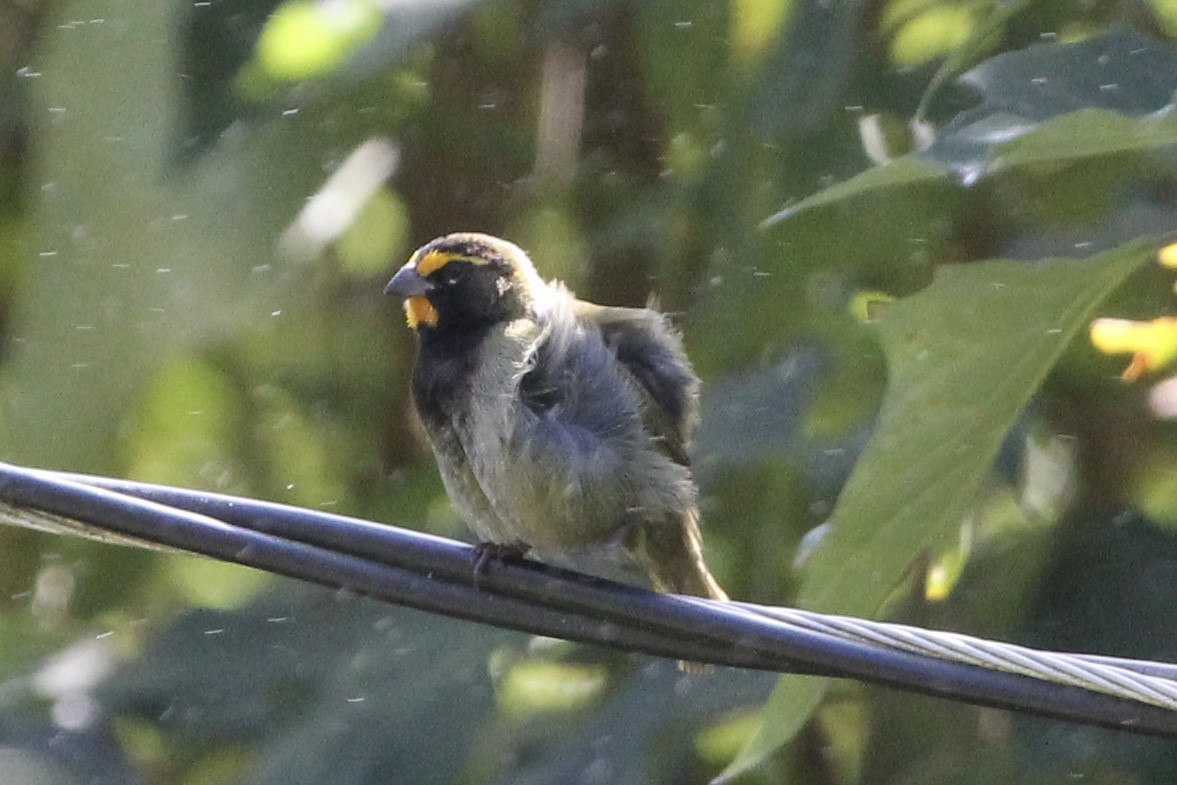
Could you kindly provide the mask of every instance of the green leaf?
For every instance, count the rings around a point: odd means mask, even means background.
[[[1165,122],[1135,126],[1127,119],[1167,113],[1177,86],[1177,48],[1127,30],[1118,29],[1078,43],[1044,44],[994,57],[962,76],[960,84],[972,89],[984,99],[978,106],[962,113],[938,132],[936,140],[922,155],[945,162],[969,185],[985,172],[1013,141],[1037,136],[1040,150],[1056,147],[1056,158],[1074,158],[1132,150],[1145,150],[1164,143]],[[1109,144],[1109,118],[1117,116],[1127,136],[1121,148]],[[1050,121],[1074,114],[1080,127],[1055,125]]]
[[[969,72],[960,81],[983,95],[984,103],[962,114],[938,132],[936,140],[927,150],[866,171],[784,209],[766,220],[764,226],[774,226],[817,208],[845,204],[877,192],[891,199],[901,198],[907,187],[942,182],[945,189],[974,184],[983,175],[1039,163],[1074,161],[1131,152],[1145,152],[1177,143],[1177,120],[1168,108],[1177,84],[1177,56],[1173,48],[1123,29],[1076,44],[1046,44],[995,57]]]
[[[827,533],[807,565],[799,602],[803,607],[862,616],[874,615],[922,550],[949,542],[973,501],[1009,428],[1073,337],[1083,328],[1102,299],[1160,247],[1156,240],[1138,240],[1088,259],[1051,259],[1031,264],[999,260],[942,267],[931,287],[888,308],[877,326],[888,362],[890,379],[875,433],[840,498]]]
[[[1104,298],[1160,247],[1158,240],[1138,240],[1089,259],[1052,259],[1030,264],[1000,260],[942,267],[930,287],[887,308],[877,327],[888,361],[890,377],[876,432],[841,495],[827,534],[806,565],[799,606],[859,616],[873,616],[922,551],[954,538],[1010,427],[1073,337],[1079,332]],[[766,707],[762,727],[716,782],[728,782],[757,766],[794,737],[820,702],[827,680],[789,674],[781,678]]]
[[[762,764],[765,760],[795,736],[819,705],[829,682],[825,678],[795,674],[789,674],[781,677],[765,706],[761,725],[753,737],[740,752],[734,761],[713,781],[711,785],[724,785]]]
[[[1013,117],[991,117],[962,129],[939,143],[939,153],[959,147],[978,145],[987,150],[987,162],[966,179],[972,184],[981,175],[1044,163],[1064,163],[1131,152],[1146,152],[1177,143],[1177,116],[1170,112],[1160,112],[1142,117],[1126,116],[1107,109],[1082,109],[1035,125]],[[937,160],[911,155],[864,171],[855,177],[824,190],[782,210],[766,220],[764,226],[769,227],[785,222],[803,213],[856,200],[876,192],[887,193],[889,198],[900,198],[898,189],[941,182],[945,188],[957,187],[948,167]],[[958,171],[970,170],[974,164],[952,155],[941,156]],[[996,139],[1006,139],[998,144],[991,144]]]
[[[828,188],[784,209],[765,220],[764,226],[768,227],[785,221],[801,213],[863,196],[879,189],[890,189],[926,183],[949,182],[950,171],[940,163],[913,156],[908,156],[884,165],[865,170],[861,174]]]
[[[997,146],[991,157],[990,172],[1043,163],[1061,163],[1131,152],[1143,152],[1177,143],[1177,117],[1170,112],[1160,112],[1140,118],[1128,117],[1111,111],[1099,109],[1085,109],[1047,121],[1030,133]]]
[[[1177,47],[1125,28],[1116,28],[1078,43],[1046,43],[992,57],[966,74],[960,80],[984,97],[984,104],[973,111],[985,115],[1004,113],[1039,121],[1084,108],[1103,108],[1130,115],[1140,115],[1158,111],[1171,102],[1177,83]]]

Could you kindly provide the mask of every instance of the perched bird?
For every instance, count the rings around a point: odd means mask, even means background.
[[[697,489],[689,467],[688,443],[697,419],[698,380],[667,318],[654,310],[600,306],[576,299],[560,282],[543,283],[525,252],[510,242],[484,234],[458,233],[438,238],[418,249],[389,282],[384,292],[404,297],[408,324],[418,335],[418,355],[412,381],[413,400],[434,453],[449,499],[480,541],[481,554],[533,553],[544,561],[576,567],[593,550],[617,548],[637,563],[658,591],[728,599],[704,562],[697,510]]]

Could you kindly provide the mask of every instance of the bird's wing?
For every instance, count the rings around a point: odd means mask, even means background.
[[[654,310],[605,306],[577,300],[575,306],[576,316],[586,323],[596,326],[622,368],[634,382],[642,398],[643,419],[647,428],[671,459],[684,466],[689,465],[688,448],[691,436],[698,419],[698,395],[699,381],[688,360],[680,337],[664,315]]]
[[[642,511],[687,511],[694,502],[694,487],[687,469],[651,444],[651,429],[646,420],[644,388],[616,358],[616,350],[606,345],[601,332],[577,319],[571,296],[556,296],[537,325],[541,329],[523,363],[515,365],[514,389],[495,381],[489,367],[479,377],[478,392],[483,401],[471,423],[467,447],[473,469],[493,506],[520,531],[519,536],[541,556],[604,542]],[[499,356],[489,349],[483,354]]]

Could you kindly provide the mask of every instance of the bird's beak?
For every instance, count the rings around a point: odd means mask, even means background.
[[[410,262],[399,269],[384,289],[384,293],[406,298],[423,296],[434,288],[431,283],[417,273],[414,263]]]

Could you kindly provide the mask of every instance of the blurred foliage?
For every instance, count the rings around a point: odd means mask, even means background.
[[[0,2],[0,459],[254,495],[462,536],[408,409],[406,377],[414,350],[397,305],[380,296],[383,279],[418,243],[459,228],[504,234],[532,251],[540,269],[592,300],[641,305],[652,295],[677,318],[705,383],[704,422],[695,446],[709,562],[735,597],[893,618],[1064,649],[1174,659],[1170,604],[1177,590],[1177,436],[1158,360],[1125,385],[1121,358],[1102,356],[1086,339],[1093,316],[1164,325],[1173,310],[1173,274],[1150,261],[1177,223],[1176,27],[1169,0],[1072,3],[1055,0],[650,0],[449,0],[433,3],[236,0],[176,4]],[[0,780],[17,783],[701,782],[718,775],[749,782],[1169,782],[1177,772],[1170,745],[877,690],[784,677],[736,672],[683,677],[671,663],[551,642],[363,602],[230,566],[0,530]],[[324,246],[291,247],[303,206],[365,141],[393,140],[400,165]]]

